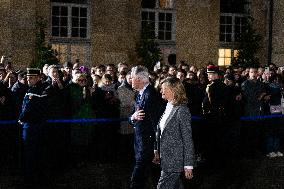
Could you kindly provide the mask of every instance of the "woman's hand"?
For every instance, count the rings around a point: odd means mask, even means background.
[[[185,174],[185,178],[188,179],[192,179],[193,177],[193,170],[191,169],[184,169]]]

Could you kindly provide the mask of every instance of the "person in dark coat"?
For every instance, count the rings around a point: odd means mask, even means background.
[[[73,75],[72,83],[71,81],[67,87],[68,98],[67,105],[69,112],[69,119],[85,119],[94,118],[95,115],[93,110],[92,103],[90,87],[87,84],[87,78],[86,74],[81,73],[77,73]],[[78,167],[84,166],[88,156],[88,152],[90,145],[92,141],[92,135],[93,123],[89,123],[79,122],[80,123],[72,122],[70,130],[70,142],[71,150],[70,148],[71,154],[72,162]]]
[[[281,147],[281,130],[283,125],[283,121],[281,117],[279,118],[275,118],[266,120],[265,123],[265,144],[266,156],[270,158],[281,157],[283,157],[283,152],[280,151]],[[267,91],[270,96],[269,105],[269,114],[274,115],[280,115],[282,114],[282,110],[281,103],[283,97],[282,95],[283,89],[282,78],[281,76],[277,74],[278,75],[273,75],[269,78],[269,82],[267,86]]]
[[[219,67],[214,65],[208,65],[207,70],[208,78],[210,83],[207,85],[205,97],[203,101],[203,109],[205,121],[205,126],[204,131],[205,135],[205,141],[206,139],[208,144],[206,152],[209,159],[214,161],[214,163],[221,163],[222,159],[225,155],[226,152],[224,151],[225,147],[225,138],[224,137],[228,120],[227,110],[229,109],[229,104],[228,91],[226,85],[220,80],[219,71]]]
[[[104,74],[102,78],[102,83],[99,87],[100,91],[95,92],[93,100],[96,101],[101,98],[101,103],[95,102],[97,106],[93,107],[98,110],[96,115],[100,118],[114,119],[119,118],[120,114],[120,103],[116,89],[111,74]],[[118,134],[118,130],[120,125],[118,121],[110,121],[112,122],[101,123],[97,125],[98,131],[97,129],[96,137],[98,140],[99,145],[98,146],[99,153],[97,154],[100,161],[115,162],[117,155]]]
[[[248,117],[252,117],[265,115],[265,111],[264,104],[269,101],[270,97],[265,88],[265,84],[257,79],[258,74],[257,73],[257,68],[248,68],[249,74],[248,79],[242,83],[241,88],[244,105],[244,116]],[[261,129],[263,125],[262,120],[256,120],[247,120],[243,121],[243,125],[245,125],[241,128],[242,144],[242,148],[244,155],[252,156],[256,156],[257,154],[261,152],[262,145],[261,134],[262,136]]]
[[[240,134],[241,124],[240,117],[242,114],[242,105],[243,105],[241,92],[241,88],[238,86],[236,84],[234,75],[230,73],[231,74],[228,74],[224,75],[224,82],[227,86],[228,95],[229,99],[229,107],[230,107],[227,111],[228,118],[230,123],[228,127],[226,129],[224,138],[225,137],[226,137],[225,141],[226,141],[225,147],[226,147],[227,156],[234,159],[240,157]]]
[[[161,95],[157,92],[153,86],[149,85],[149,74],[147,68],[141,66],[137,66],[132,68],[131,73],[132,84],[132,88],[139,92],[136,98],[135,107],[133,113],[130,118],[130,122],[134,125],[134,143],[135,161],[135,165],[132,174],[130,188],[133,189],[139,189],[144,188],[149,169],[150,171],[152,161],[154,157],[154,148],[155,134],[158,122],[165,108],[165,104],[162,100]]]
[[[11,92],[6,86],[6,85],[1,82],[0,83],[0,122],[3,121],[9,121],[6,123],[1,123],[0,126],[0,153],[2,154],[0,157],[0,168],[6,164],[8,163],[9,159],[11,159],[15,154],[15,144],[16,130],[15,125],[10,122],[10,121],[15,118],[15,108],[13,108],[12,97]],[[7,123],[9,122],[11,123],[9,124]]]
[[[22,71],[18,73],[18,80],[13,86],[11,89],[12,95],[12,101],[14,109],[14,114],[13,119],[17,119],[19,116],[21,112],[22,105],[24,97],[28,89],[27,81],[26,72]],[[11,135],[14,147],[9,150],[13,153],[13,159],[16,160],[20,154],[21,144],[22,144],[21,139],[21,137],[19,133],[21,133],[21,126],[18,124],[12,124],[10,128]]]
[[[48,133],[49,143],[48,147],[49,153],[49,167],[52,169],[56,169],[63,168],[67,165],[68,161],[68,153],[70,137],[70,123],[48,123]],[[46,82],[47,88],[45,89],[48,96],[47,100],[48,106],[48,119],[51,120],[64,119],[68,118],[67,111],[66,112],[67,106],[67,89],[63,86],[63,82],[62,78],[59,73],[58,67],[56,65],[52,65],[48,67],[48,77],[49,82]]]
[[[202,102],[204,98],[204,93],[198,84],[198,79],[196,73],[190,71],[187,73],[187,77],[183,80],[181,80],[185,88],[187,99],[188,97],[188,103],[187,105],[189,108],[191,115],[197,117],[196,119],[192,119],[192,130],[196,153],[200,161],[202,160],[202,156],[204,147],[203,141],[204,141],[202,137],[203,135],[203,127],[202,120],[197,118],[202,115]],[[183,70],[178,70],[177,75],[177,76],[182,75],[186,76],[186,72]]]
[[[11,89],[12,93],[13,102],[15,106],[16,109],[16,113],[17,117],[19,116],[21,109],[24,97],[28,89],[27,81],[27,77],[25,72],[20,72],[18,75],[18,80],[13,86]]]
[[[11,103],[12,101],[11,91],[5,86],[6,85],[0,82],[0,120],[8,120],[12,118],[13,116]]]
[[[47,96],[45,93],[44,87],[40,79],[40,69],[34,68],[27,68],[27,79],[29,88],[25,96],[23,101],[22,110],[19,117],[19,122],[22,126],[23,150],[23,159],[24,177],[26,184],[31,185],[38,183],[43,178],[44,172],[45,162],[43,158],[46,154],[44,154],[43,149],[45,149],[44,143],[45,133],[45,128],[47,111],[46,109],[47,105],[46,101]]]

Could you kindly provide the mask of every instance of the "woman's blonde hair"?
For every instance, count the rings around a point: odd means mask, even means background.
[[[174,98],[172,102],[173,105],[178,105],[187,104],[188,102],[187,95],[186,97],[186,92],[184,86],[180,80],[178,78],[174,77],[168,77],[162,81],[162,85],[163,84],[169,87],[172,92],[173,92]]]

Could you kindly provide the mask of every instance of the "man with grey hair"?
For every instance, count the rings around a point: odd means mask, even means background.
[[[133,189],[140,189],[144,188],[144,186],[149,169],[150,171],[152,161],[154,157],[153,151],[154,149],[154,144],[156,127],[161,116],[165,108],[165,104],[162,99],[161,96],[149,82],[149,74],[147,68],[139,65],[132,68],[131,73],[132,84],[132,88],[137,91],[135,103],[135,107],[133,113],[130,118],[130,122],[134,127],[134,141],[135,163],[134,169],[132,174],[130,188]]]

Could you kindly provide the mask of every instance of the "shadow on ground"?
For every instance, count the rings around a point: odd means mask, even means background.
[[[204,163],[194,169],[194,179],[185,183],[185,188],[192,189],[249,189],[253,188],[262,189],[279,189],[284,188],[284,158],[279,158],[271,159],[264,157],[260,157],[256,158],[249,158],[231,161],[219,166],[214,166]],[[133,165],[133,163],[123,163],[103,164],[96,162],[88,162],[85,166],[78,168],[70,168],[64,171],[52,173],[51,177],[46,179],[44,183],[32,188],[41,189],[120,189],[127,189]],[[1,170],[0,185],[0,189],[5,189],[22,188],[22,180],[19,169],[7,166],[3,166]],[[151,189],[150,184],[149,183],[147,189]]]

